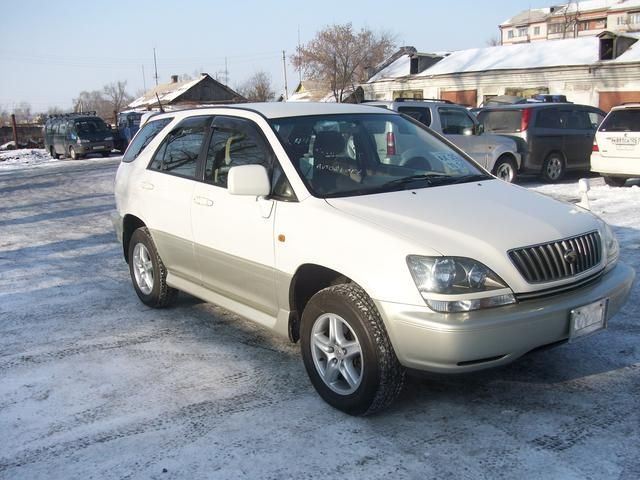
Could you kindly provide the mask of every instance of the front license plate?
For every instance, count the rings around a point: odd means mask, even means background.
[[[593,303],[573,309],[570,314],[570,341],[590,334],[602,329],[606,328],[606,315],[608,303],[608,299],[603,299]]]
[[[94,145],[93,150],[101,150],[105,148],[102,146],[95,146]]]

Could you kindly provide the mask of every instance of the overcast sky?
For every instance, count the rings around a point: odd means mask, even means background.
[[[317,31],[330,24],[351,22],[357,29],[365,27],[375,30],[386,30],[395,35],[398,45],[411,45],[424,52],[447,51],[485,46],[490,38],[499,36],[498,24],[523,10],[548,6],[550,2],[522,0],[496,0],[489,2],[462,0],[454,2],[405,0],[401,2],[327,0],[310,2],[278,1],[215,1],[114,0],[110,1],[42,0],[12,0],[3,4],[0,25],[0,106],[10,111],[20,101],[30,102],[33,111],[44,111],[51,106],[70,108],[74,97],[82,90],[98,90],[112,82],[126,79],[128,92],[133,95],[154,85],[153,49],[156,48],[159,82],[166,83],[172,74],[206,72],[220,79],[224,78],[226,56],[230,87],[235,88],[255,72],[263,70],[271,75],[273,85],[278,92],[284,89],[282,50],[287,54],[289,93],[297,86],[299,74],[290,67],[288,58],[295,50],[299,37],[303,44],[311,39]]]

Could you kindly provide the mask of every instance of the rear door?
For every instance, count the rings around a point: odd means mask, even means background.
[[[198,160],[202,153],[204,142],[208,134],[213,117],[204,115],[186,118],[176,125],[167,135],[154,154],[152,160],[134,188],[138,189],[143,216],[165,265],[170,272],[193,282],[199,282],[199,272],[194,260],[193,243],[193,234],[191,226],[191,213],[193,192],[196,185]]]
[[[563,150],[567,163],[567,168],[582,169],[588,169],[590,164],[590,158],[595,131],[592,127],[587,111],[581,108],[568,106],[560,108],[560,117],[563,133]]]
[[[477,131],[477,124],[469,113],[464,108],[448,107],[438,107],[438,113],[443,135],[457,146],[464,151],[482,166],[487,167],[489,159],[488,145],[485,139],[482,135],[476,135]]]
[[[627,159],[635,159],[638,163],[638,168],[640,168],[640,108],[630,108],[628,109],[614,110],[609,114],[601,125],[597,134],[597,138],[600,155],[603,157],[615,157]]]
[[[528,135],[529,143],[529,148],[532,164],[538,165],[542,166],[549,154],[553,152],[559,152],[565,155],[565,146],[564,142],[565,134],[562,125],[559,106],[533,109],[531,113],[535,115],[533,126],[530,130]]]

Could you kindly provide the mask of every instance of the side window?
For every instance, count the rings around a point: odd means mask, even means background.
[[[129,145],[123,157],[122,161],[127,163],[132,162],[166,125],[172,121],[172,118],[164,118],[157,120],[148,122],[138,133]]]
[[[245,119],[220,116],[213,121],[212,134],[208,149],[205,170],[205,181],[224,188],[227,186],[227,175],[230,168],[234,166],[255,164],[265,166],[272,174],[273,156],[253,123]]]
[[[186,119],[176,126],[166,137],[161,145],[156,152],[148,168],[151,170],[155,170],[191,178],[195,178],[198,157],[200,153],[204,139],[206,138],[212,118],[211,116],[199,116]]]
[[[590,130],[591,128],[590,122],[588,117],[585,111],[581,110],[570,110],[562,113],[567,115],[562,115],[564,128],[573,129]],[[564,121],[566,117],[566,122]]]
[[[431,116],[429,108],[411,107],[399,107],[398,111],[412,117],[416,120],[429,127],[431,123]]]
[[[552,108],[544,108],[538,110],[536,120],[536,127],[543,128],[549,128],[558,129],[562,128],[560,117],[560,113],[558,109]]]
[[[598,127],[602,122],[604,118],[605,117],[601,114],[597,112],[588,112],[587,114],[589,119],[590,127],[590,128],[595,129],[599,128]]]
[[[67,123],[65,122],[61,122],[59,128],[59,133],[62,134],[66,134],[67,130]]]
[[[463,110],[454,108],[439,108],[438,110],[442,127],[442,134],[468,135],[473,132],[474,122],[467,112]]]

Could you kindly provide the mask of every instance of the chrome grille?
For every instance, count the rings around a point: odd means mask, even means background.
[[[586,234],[557,241],[531,246],[515,249],[508,252],[510,259],[528,283],[540,283],[554,281],[572,277],[588,270],[599,264],[601,259],[601,240],[598,232],[594,231]]]

